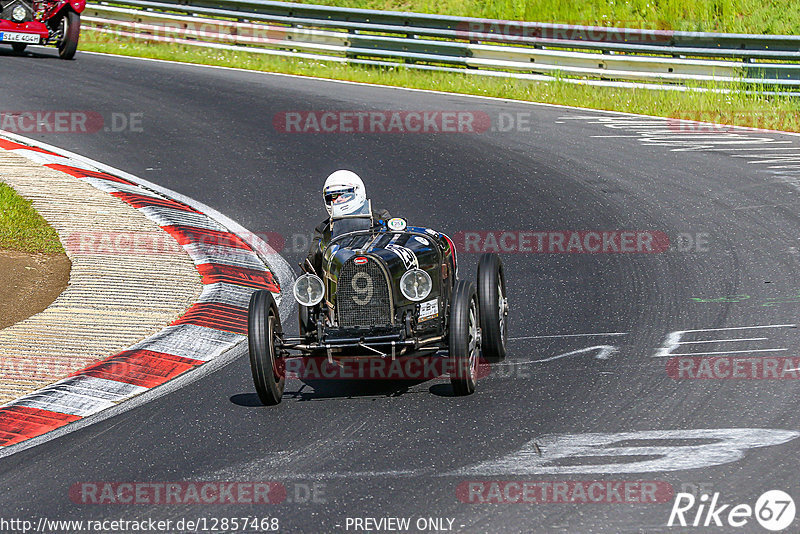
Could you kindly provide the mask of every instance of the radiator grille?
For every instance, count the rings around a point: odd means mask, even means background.
[[[391,306],[388,282],[381,268],[374,259],[370,259],[365,263],[358,265],[351,258],[343,267],[339,277],[337,287],[336,304],[339,327],[359,327],[382,326],[391,324]]]

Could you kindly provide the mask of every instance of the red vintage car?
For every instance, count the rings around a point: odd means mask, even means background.
[[[72,59],[77,51],[80,29],[80,13],[85,10],[86,0],[0,0],[0,44],[10,44],[17,53],[23,52],[28,45],[55,45],[59,51],[59,56],[63,59]]]

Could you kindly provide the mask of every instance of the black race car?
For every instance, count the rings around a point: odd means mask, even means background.
[[[479,261],[477,292],[472,282],[457,279],[458,270],[454,245],[446,235],[425,228],[408,227],[405,220],[396,218],[375,226],[370,215],[351,215],[333,220],[331,238],[324,248],[322,272],[318,273],[308,260],[293,287],[294,296],[299,304],[300,337],[292,338],[284,335],[277,306],[270,292],[262,290],[253,293],[249,305],[248,335],[251,370],[259,398],[266,406],[280,403],[284,388],[287,359],[295,357],[318,358],[333,364],[367,358],[378,358],[391,361],[448,351],[447,367],[454,392],[458,395],[468,395],[475,391],[480,354],[489,362],[502,360],[506,353],[508,307],[503,266],[497,254],[484,254]]]

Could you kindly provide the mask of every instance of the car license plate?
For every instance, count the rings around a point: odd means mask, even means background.
[[[0,32],[0,41],[5,42],[15,42],[33,44],[39,44],[39,36],[35,34],[22,33],[10,32]]]
[[[419,321],[421,322],[436,318],[439,314],[438,299],[435,299],[425,302],[420,305]]]

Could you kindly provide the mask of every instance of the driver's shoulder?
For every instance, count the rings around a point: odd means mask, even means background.
[[[324,220],[319,224],[315,227],[315,233],[320,234],[324,234],[330,227],[330,218]]]
[[[372,209],[373,220],[376,222],[380,220],[383,221],[388,221],[391,217],[390,213],[385,209]]]

